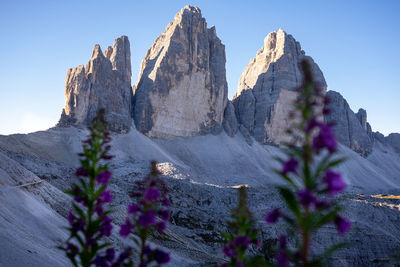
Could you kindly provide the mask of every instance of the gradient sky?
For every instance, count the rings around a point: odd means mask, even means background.
[[[181,8],[188,4],[200,7],[209,27],[216,25],[217,34],[225,45],[227,61],[226,66],[230,99],[236,90],[239,77],[249,61],[263,45],[263,40],[269,32],[282,28],[301,43],[303,50],[314,59],[324,73],[329,89],[340,92],[347,100],[355,113],[361,107],[367,110],[368,118],[374,131],[380,131],[386,135],[392,132],[400,132],[400,1],[347,1],[216,1],[106,1],[96,0],[74,1],[10,1],[0,0],[0,134],[23,133],[47,128],[56,125],[64,105],[64,82],[67,69],[87,62],[96,43],[100,44],[103,49],[112,44],[114,39],[122,35],[128,35],[131,45],[133,75],[131,83],[136,83],[141,61],[149,47]]]

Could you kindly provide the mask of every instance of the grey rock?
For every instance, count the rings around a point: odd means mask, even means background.
[[[233,105],[231,101],[228,101],[224,113],[223,127],[226,133],[231,137],[233,137],[236,133],[238,129],[238,124],[237,119],[235,114],[235,110]]]
[[[253,144],[253,140],[251,136],[249,131],[248,130],[245,126],[241,124],[240,126],[239,124],[239,130],[241,134],[242,134],[245,139],[246,143],[251,146]]]
[[[365,157],[371,154],[373,142],[368,133],[367,129],[366,114],[365,110],[360,109],[360,111],[356,114],[351,110],[347,102],[340,93],[333,91],[328,91],[326,95],[330,100],[328,107],[331,111],[330,113],[325,116],[325,121],[329,123],[335,123],[335,134],[339,142],[345,145]]]
[[[311,57],[306,56],[299,43],[290,35],[281,30],[272,32],[264,39],[264,45],[257,53],[256,57],[252,59],[245,69],[240,78],[237,92],[233,98],[233,103],[235,107],[238,120],[253,135],[256,140],[262,143],[271,143],[278,144],[283,141],[287,141],[286,129],[289,127],[289,115],[292,106],[292,102],[296,99],[297,95],[294,89],[300,86],[303,79],[299,64],[304,58],[310,62],[314,76],[314,83],[325,92],[327,86],[323,75],[317,64],[314,63]]]
[[[131,124],[131,101],[132,96],[131,81],[130,46],[128,37],[122,36],[114,41],[113,48],[109,46],[103,53],[99,45],[95,45],[91,58],[85,67],[82,65],[68,70],[65,83],[65,92],[66,102],[58,126],[87,126],[96,115],[99,109],[104,108],[106,112],[105,116],[109,126],[110,130],[121,133],[129,131]]]
[[[398,133],[392,133],[385,137],[385,139],[390,146],[392,146],[392,147],[396,152],[400,154],[400,134]]]
[[[380,142],[381,143],[386,144],[385,136],[381,133],[377,131],[378,132],[373,132],[372,134],[374,142],[376,140]]]
[[[138,82],[135,87],[133,118],[138,130],[150,137],[166,138],[180,136],[193,136],[211,133],[216,134],[221,133],[225,107],[227,103],[227,87],[225,65],[225,48],[216,34],[215,27],[208,28],[199,8],[186,5],[175,17],[174,21],[168,24],[165,31],[157,38],[143,60]]]
[[[366,110],[365,110],[361,108],[360,108],[358,112],[355,114],[357,118],[360,122],[363,129],[366,130],[367,130],[367,114]]]

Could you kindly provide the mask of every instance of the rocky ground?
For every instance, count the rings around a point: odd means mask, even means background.
[[[272,249],[280,232],[280,225],[272,227],[264,224],[263,219],[266,210],[283,206],[273,187],[280,181],[269,171],[277,165],[271,158],[281,152],[276,146],[263,146],[255,141],[251,147],[239,133],[233,139],[225,134],[173,139],[172,140],[150,139],[131,128],[129,134],[113,134],[112,152],[116,157],[111,164],[113,175],[111,186],[114,196],[113,208],[116,226],[124,220],[126,205],[131,202],[129,193],[133,188],[133,181],[143,178],[147,173],[150,160],[155,159],[170,190],[172,218],[166,234],[154,236],[153,242],[171,252],[173,259],[170,266],[210,266],[224,262],[221,250],[223,242],[220,232],[226,230],[226,221],[237,200],[237,186],[247,183],[249,192],[249,205],[256,218],[263,243],[262,251],[268,258],[273,256]],[[70,206],[70,198],[63,193],[74,179],[73,172],[78,163],[76,154],[80,149],[80,141],[87,135],[85,130],[70,127],[23,135],[0,136],[0,176],[1,190],[0,225],[2,229],[0,236],[0,266],[27,266],[69,266],[61,251],[55,248],[68,236],[62,227],[67,225],[66,217]],[[343,146],[340,151],[350,159],[340,168],[350,186],[340,199],[344,207],[343,215],[352,221],[353,227],[350,233],[343,238],[338,235],[333,225],[325,227],[314,238],[314,254],[337,241],[352,241],[351,246],[336,253],[333,257],[333,266],[391,266],[390,257],[399,252],[400,238],[399,188],[400,158],[391,148],[377,143],[371,155],[365,158]],[[110,239],[121,248],[127,241],[119,239],[116,234]]]

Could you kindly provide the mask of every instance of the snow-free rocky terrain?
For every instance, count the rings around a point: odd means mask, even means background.
[[[268,258],[279,234],[279,227],[264,225],[265,211],[283,206],[273,187],[281,181],[270,170],[278,166],[273,157],[282,154],[279,144],[288,121],[287,116],[296,93],[292,90],[301,83],[301,73],[297,64],[304,58],[313,62],[313,71],[322,88],[327,88],[322,72],[293,37],[282,30],[270,33],[266,38],[262,48],[250,62],[239,81],[239,88],[232,102],[227,99],[224,46],[216,35],[215,27],[209,28],[197,7],[187,7],[181,10],[149,50],[142,63],[142,70],[137,83],[128,91],[131,78],[130,61],[130,45],[127,36],[118,38],[112,46],[103,51],[97,44],[87,67],[81,66],[68,71],[65,85],[66,105],[58,125],[46,131],[0,137],[0,266],[70,266],[69,262],[57,247],[68,237],[63,227],[68,225],[66,218],[71,206],[71,198],[64,193],[74,179],[74,170],[79,164],[77,154],[81,149],[81,142],[88,134],[86,126],[99,108],[105,107],[112,132],[112,153],[116,156],[111,162],[112,178],[110,187],[115,198],[111,206],[115,220],[115,232],[110,239],[118,248],[129,242],[118,237],[118,225],[123,222],[134,181],[147,175],[150,160],[156,160],[160,171],[170,190],[172,217],[166,233],[152,237],[153,245],[162,247],[172,254],[171,266],[212,266],[225,262],[221,250],[223,242],[220,232],[226,230],[226,221],[237,201],[237,186],[248,185],[249,207],[257,219],[257,225],[261,231],[262,249]],[[333,100],[330,106],[332,114],[324,119],[337,122],[336,134],[340,143],[339,152],[348,159],[339,169],[349,186],[339,198],[344,208],[342,214],[353,222],[351,231],[341,238],[333,225],[325,226],[314,238],[314,254],[339,241],[351,241],[352,245],[335,253],[332,258],[332,266],[393,266],[390,257],[400,253],[400,198],[396,198],[400,193],[400,134],[392,134],[386,137],[373,131],[367,120],[366,111],[361,109],[355,114],[340,93],[328,91]]]

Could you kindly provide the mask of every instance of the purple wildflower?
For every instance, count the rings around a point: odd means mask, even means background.
[[[167,221],[169,220],[170,216],[170,212],[167,210],[160,210],[159,209],[158,214],[161,218],[162,220]]]
[[[112,219],[107,216],[104,216],[102,220],[102,224],[100,228],[100,232],[105,236],[110,236],[111,234],[112,226],[111,221],[112,223]]]
[[[276,262],[278,267],[288,267],[290,266],[289,263],[287,254],[283,251],[279,251],[277,257]]]
[[[307,125],[305,129],[308,132],[312,130],[316,127],[320,126],[322,124],[319,122],[314,118],[310,119],[307,123]]]
[[[344,234],[348,231],[350,230],[351,226],[351,222],[338,215],[337,215],[334,220],[334,222],[339,233],[339,234],[343,235]]]
[[[144,196],[145,201],[149,202],[153,201],[157,201],[159,198],[160,194],[160,190],[156,188],[148,188]]]
[[[78,253],[78,249],[79,250],[77,246],[71,243],[68,243],[66,249],[66,251],[69,255],[74,256]]]
[[[245,236],[238,236],[238,238],[237,236],[233,242],[233,246],[238,247],[242,247],[247,249],[250,242],[250,241],[249,237]]]
[[[136,215],[137,213],[140,209],[138,205],[134,204],[130,204],[128,207],[128,214],[131,214]]]
[[[115,257],[115,249],[113,248],[109,248],[106,250],[106,254],[105,257],[108,261],[112,261]]]
[[[159,232],[163,232],[165,231],[167,227],[166,228],[166,223],[163,221],[159,222],[156,224],[157,231]]]
[[[298,161],[292,157],[285,162],[283,164],[282,170],[282,174],[285,175],[288,173],[296,173],[296,170],[298,165]]]
[[[143,227],[147,227],[155,223],[155,216],[154,211],[150,210],[146,212],[142,214],[141,214],[138,220],[139,224]]]
[[[120,232],[119,231],[120,236],[125,237],[127,237],[131,232],[133,228],[133,225],[129,219],[127,217],[126,222],[126,223],[121,225]]]
[[[102,216],[104,212],[103,207],[101,204],[99,205],[95,208],[95,211],[98,216]]]
[[[78,218],[75,220],[74,221],[71,226],[72,226],[72,228],[75,232],[79,231],[83,229],[84,223],[82,219],[83,218]]]
[[[97,183],[101,184],[101,185],[105,186],[107,185],[109,180],[111,177],[111,172],[109,171],[101,171],[97,177],[96,178]]]
[[[282,250],[286,249],[287,245],[287,239],[285,235],[281,235],[278,240],[278,242],[280,250]]]
[[[154,257],[157,263],[160,264],[164,264],[169,262],[170,260],[170,255],[167,253],[159,249],[155,249],[154,252]]]
[[[267,224],[271,224],[276,223],[281,215],[281,213],[279,209],[277,208],[271,211],[266,214],[265,220]]]
[[[88,172],[85,168],[81,167],[80,167],[76,169],[75,174],[77,176],[88,176]]]
[[[76,218],[74,214],[71,212],[69,212],[69,214],[67,218],[69,223],[70,223],[71,226],[74,222]]]
[[[339,173],[338,173],[328,170],[325,174],[324,179],[327,184],[327,189],[330,196],[333,196],[341,192],[346,188],[346,184]]]
[[[223,254],[224,252],[225,256],[230,257],[230,258],[236,256],[236,253],[235,248],[232,243],[229,243],[225,245],[223,249]]]
[[[166,198],[162,200],[162,205],[165,206],[170,206],[171,205],[171,201],[166,197]]]
[[[115,157],[112,155],[104,155],[102,158],[105,160],[110,160]]]
[[[105,257],[101,256],[97,256],[94,261],[95,265],[99,267],[104,267],[108,266]]]
[[[112,200],[112,195],[110,191],[108,190],[104,190],[99,197],[99,201],[103,203],[110,203]]]
[[[336,150],[337,146],[337,142],[334,135],[332,126],[330,125],[325,124],[321,124],[319,134],[314,137],[313,140],[313,148],[315,151],[319,151],[324,148],[328,149],[330,153],[332,153]]]
[[[301,204],[302,204],[306,207],[308,207],[316,202],[316,198],[309,189],[304,189],[297,192],[297,196]]]
[[[116,263],[114,264],[117,266],[118,266],[124,262],[131,254],[132,252],[131,248],[126,248],[119,256]]]

